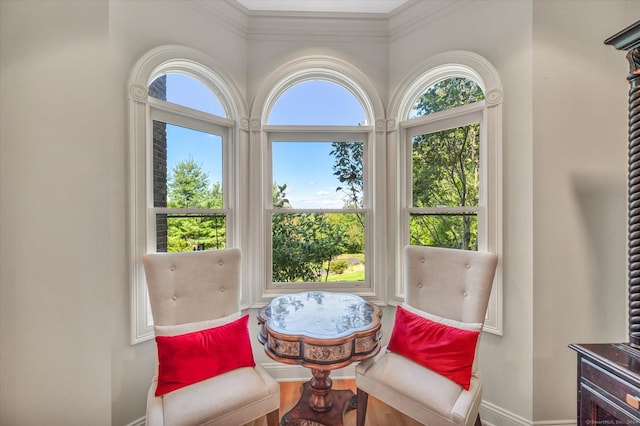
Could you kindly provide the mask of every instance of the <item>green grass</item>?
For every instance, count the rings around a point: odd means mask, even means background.
[[[338,257],[337,260],[340,260],[350,258],[356,258],[360,259],[363,263],[357,265],[349,266],[345,272],[341,274],[334,274],[330,273],[328,277],[327,282],[333,282],[346,281],[350,282],[357,281],[364,281],[365,275],[364,266],[364,254],[345,254]]]

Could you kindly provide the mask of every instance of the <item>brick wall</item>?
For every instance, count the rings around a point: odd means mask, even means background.
[[[153,123],[153,197],[154,207],[167,207],[167,142],[166,123],[155,121]],[[156,237],[157,245],[156,250],[159,252],[167,252],[167,222],[166,218],[160,218],[156,217]],[[166,76],[161,76],[155,80],[149,87],[149,96],[166,101]]]

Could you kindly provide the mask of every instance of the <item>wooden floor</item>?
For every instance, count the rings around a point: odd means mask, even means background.
[[[365,426],[422,426],[421,424],[390,407],[370,395],[368,403],[367,418],[366,416]],[[294,407],[300,396],[300,392],[301,382],[280,382],[280,389],[281,398],[280,411],[280,417]],[[356,393],[355,380],[333,380],[333,389],[350,389]],[[356,426],[356,410],[350,410],[344,417],[344,426]],[[244,426],[267,426],[266,417],[262,417]]]

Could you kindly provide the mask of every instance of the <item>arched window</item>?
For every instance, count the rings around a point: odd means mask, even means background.
[[[130,173],[131,203],[131,237],[133,296],[132,306],[133,318],[132,342],[144,340],[152,336],[153,323],[147,296],[142,260],[143,254],[151,252],[174,252],[219,249],[234,245],[236,238],[233,225],[236,221],[234,167],[234,142],[236,126],[233,117],[239,114],[228,84],[217,74],[197,60],[207,59],[190,49],[168,47],[154,50],[141,59],[135,69],[130,87],[131,125]],[[193,60],[176,59],[189,57]]]
[[[149,86],[149,96],[175,104],[222,117],[227,117],[225,110],[217,97],[208,86],[197,78],[184,73],[184,72],[168,72],[156,78]]]
[[[400,154],[399,181],[401,189],[399,211],[401,226],[398,251],[406,244],[435,246],[469,250],[487,250],[502,255],[501,140],[501,109],[502,95],[500,81],[493,67],[485,59],[469,52],[449,52],[430,59],[420,73],[407,81],[395,105],[400,120],[399,147]],[[501,270],[499,267],[484,329],[498,334],[502,333],[501,296]],[[403,291],[400,285],[396,293],[400,298]]]
[[[347,65],[328,59],[300,60],[290,67],[286,65],[273,78],[258,97],[255,107],[265,124],[261,127],[263,208],[260,223],[264,223],[264,260],[262,277],[267,277],[261,294],[291,292],[312,288],[367,294],[372,293],[376,262],[372,261],[374,250],[373,180],[375,165],[375,132],[372,125],[374,114],[373,103],[361,85],[366,78]],[[354,76],[363,79],[357,82]]]
[[[159,252],[171,252],[226,248],[226,202],[224,197],[226,182],[224,178],[224,159],[225,141],[229,136],[229,127],[218,124],[213,116],[208,118],[201,112],[224,114],[220,102],[203,82],[184,74],[174,72],[159,75],[149,85],[149,95],[155,99],[150,102],[150,120],[153,127],[152,171],[153,193],[153,213],[150,217],[150,228],[155,230],[155,250]],[[172,108],[168,103],[191,107],[193,111],[183,108]]]
[[[484,93],[477,83],[470,79],[452,76],[431,84],[418,98],[411,110],[410,119],[425,116],[431,118],[422,124],[407,127],[407,137],[411,142],[409,161],[411,165],[410,191],[407,195],[408,217],[408,243],[414,245],[425,245],[470,250],[478,250],[478,216],[480,208],[480,159],[482,104],[477,103],[484,100]],[[442,111],[448,111],[446,118],[439,118],[435,115]]]
[[[365,195],[369,185],[365,171],[368,152],[368,132],[359,125],[366,121],[362,106],[351,92],[338,84],[327,80],[300,81],[280,95],[270,112],[268,123],[281,127],[268,132],[268,143],[271,154],[270,163],[272,196],[271,209],[271,233],[267,236],[271,242],[271,285],[278,288],[296,288],[307,284],[346,287],[361,286],[366,280],[365,230],[367,226],[369,211]],[[313,131],[298,126],[315,125]]]

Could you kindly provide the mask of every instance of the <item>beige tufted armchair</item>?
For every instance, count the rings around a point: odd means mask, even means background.
[[[226,324],[240,317],[240,261],[241,253],[238,248],[208,251],[175,253],[155,253],[144,256],[144,264],[156,336],[174,336]],[[159,376],[154,377],[148,393],[146,422],[147,426],[164,425],[215,425],[224,426],[245,424],[267,414],[268,426],[277,426],[280,400],[279,384],[258,365],[254,367],[241,367],[159,396],[155,396]]]
[[[477,348],[473,365],[470,385],[468,390],[445,377],[399,354],[384,350],[376,357],[363,362],[356,367],[357,403],[357,426],[364,426],[368,395],[370,394],[419,422],[431,426],[480,424],[479,410],[482,394],[482,380],[477,368]],[[474,323],[479,330],[484,322],[498,257],[492,253],[417,246],[407,246],[404,251],[404,272],[405,304],[408,309],[415,309],[460,323]]]

